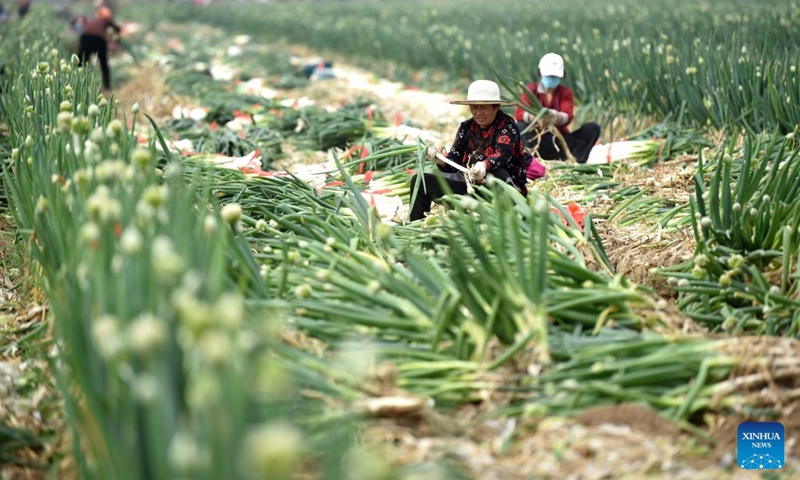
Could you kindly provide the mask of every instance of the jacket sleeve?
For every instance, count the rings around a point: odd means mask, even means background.
[[[567,120],[563,125],[568,125],[573,120],[574,114],[574,98],[573,91],[569,88],[565,87],[561,96],[559,107],[559,111],[565,113],[567,116]]]
[[[109,20],[108,23],[108,27],[110,27],[119,34],[121,31],[121,27],[116,23],[112,20]]]
[[[494,140],[493,145],[487,148],[484,159],[490,164],[486,171],[492,171],[501,168],[508,169],[511,164],[514,157],[514,147],[520,140],[520,134],[515,122],[509,117],[500,127]]]

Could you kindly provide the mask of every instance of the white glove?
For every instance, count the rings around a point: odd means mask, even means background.
[[[558,111],[554,109],[548,109],[546,113],[542,116],[542,119],[541,119],[544,124],[551,124],[555,123],[558,115]]]
[[[482,180],[486,175],[487,169],[485,161],[481,161],[474,164],[470,169],[470,176],[475,180]]]
[[[426,158],[430,161],[434,161],[437,165],[441,166],[445,164],[445,162],[440,159],[439,159],[437,155],[438,151],[435,147],[431,146],[428,146],[426,150]]]

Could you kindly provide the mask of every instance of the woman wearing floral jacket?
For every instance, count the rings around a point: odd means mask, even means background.
[[[514,187],[523,195],[527,194],[526,182],[528,178],[537,178],[543,175],[545,168],[524,151],[518,129],[514,118],[500,110],[501,106],[513,105],[513,103],[501,101],[497,83],[486,80],[477,80],[470,85],[466,100],[453,101],[452,104],[469,105],[473,117],[461,123],[456,135],[455,140],[447,156],[449,160],[468,169],[472,181],[477,184],[483,184],[486,176],[490,175]],[[433,201],[448,193],[464,194],[468,191],[467,179],[463,172],[437,158],[437,151],[429,146],[427,156],[438,164],[439,172],[418,174],[412,178],[412,193],[421,177],[422,182],[417,191],[409,216],[411,221],[422,219],[429,210]]]

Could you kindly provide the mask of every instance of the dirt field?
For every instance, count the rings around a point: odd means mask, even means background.
[[[440,460],[453,465],[475,479],[520,479],[537,478],[581,480],[613,478],[716,479],[740,479],[763,478],[761,474],[743,471],[736,467],[736,430],[741,419],[730,417],[709,419],[705,440],[682,430],[646,407],[623,405],[586,410],[575,418],[548,418],[513,426],[497,421],[476,421],[477,412],[467,408],[457,412],[429,412],[421,417],[379,420],[365,429],[365,436],[396,462]],[[307,87],[286,92],[286,96],[296,98],[307,97],[321,104],[338,105],[350,97],[370,96],[389,119],[402,116],[422,128],[438,132],[446,144],[450,143],[459,123],[470,115],[467,107],[450,105],[451,96],[413,89],[375,76],[337,59],[335,65],[338,78],[313,83]],[[609,256],[618,271],[637,283],[651,286],[669,300],[669,293],[662,281],[651,274],[652,268],[672,265],[691,257],[695,241],[689,231],[663,235],[643,234],[634,229],[605,226],[604,235]],[[619,180],[627,184],[655,186],[658,195],[685,202],[690,195],[691,179],[678,173],[683,163],[694,159],[684,159],[629,174]],[[150,98],[161,98],[158,69],[144,68],[141,80],[121,87],[117,94],[123,105],[130,105],[147,95],[148,85],[160,90]],[[787,470],[782,473],[788,479],[792,472],[800,472],[800,420],[784,420],[787,434]],[[313,53],[294,46],[294,51],[313,57]],[[681,315],[672,307],[673,315]]]
[[[364,441],[395,464],[435,461],[446,463],[475,479],[563,479],[573,480],[658,478],[669,479],[721,479],[800,478],[800,418],[792,405],[784,405],[788,467],[778,476],[769,477],[757,472],[741,471],[736,465],[736,430],[741,418],[733,416],[706,419],[705,438],[685,431],[648,408],[631,405],[592,408],[573,418],[548,418],[522,421],[481,419],[478,407],[465,407],[455,411],[424,411],[413,416],[377,419],[363,429]],[[322,104],[339,104],[348,97],[369,95],[389,119],[401,115],[423,128],[436,130],[448,145],[460,121],[468,117],[468,107],[450,105],[447,95],[408,89],[337,60],[337,77],[284,93],[294,98],[307,97]],[[610,258],[618,270],[637,283],[649,285],[671,302],[665,286],[649,272],[652,268],[667,266],[683,260],[693,251],[693,237],[685,232],[666,235],[645,234],[612,226],[602,226]],[[63,435],[59,414],[51,408],[42,416],[42,405],[58,405],[45,373],[39,374],[40,389],[24,390],[26,398],[15,397],[14,391],[25,376],[24,367],[43,370],[42,358],[26,358],[26,352],[7,348],[0,352],[0,393],[4,393],[0,414],[12,414],[21,427]],[[169,117],[174,107],[190,103],[190,99],[172,96],[164,85],[163,73],[155,63],[139,65],[125,75],[131,79],[114,92],[127,112],[135,102],[161,122]],[[654,170],[628,176],[623,182],[657,184],[661,193],[680,201],[688,198],[688,182],[677,173],[678,162],[658,165]],[[22,304],[6,310],[2,335],[23,335],[37,302]],[[55,441],[48,446],[23,450],[21,457],[34,463],[57,461],[59,448],[63,454],[63,442]],[[46,478],[39,470],[3,466],[2,480]],[[19,280],[20,271],[3,272],[0,282],[7,286]]]

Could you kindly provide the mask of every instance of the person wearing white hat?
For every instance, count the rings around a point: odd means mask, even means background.
[[[539,125],[522,137],[525,146],[532,149],[538,157],[547,160],[563,160],[567,158],[566,153],[549,129],[552,125],[561,133],[570,152],[579,163],[585,163],[593,146],[597,143],[601,132],[600,126],[593,122],[584,123],[579,129],[571,132],[569,126],[573,119],[574,109],[574,98],[573,91],[561,83],[565,76],[564,62],[562,57],[555,53],[548,53],[541,58],[538,66],[540,81],[531,83],[526,86],[527,90],[534,94],[541,106],[549,110],[539,121]],[[520,131],[525,131],[536,116],[518,106],[515,110],[515,118]],[[531,102],[526,91],[520,98],[522,104],[530,106]]]
[[[446,156],[451,162],[467,169],[472,181],[477,184],[483,184],[486,176],[490,175],[513,186],[523,195],[527,195],[527,171],[531,166],[543,176],[543,167],[524,151],[519,131],[514,118],[500,110],[500,106],[511,106],[515,103],[501,100],[499,87],[494,81],[478,80],[469,85],[466,100],[456,100],[449,103],[469,106],[472,117],[461,123],[452,146]],[[464,194],[468,191],[467,179],[462,172],[438,158],[436,149],[430,145],[427,150],[427,157],[438,164],[439,172],[414,175],[411,182],[412,192],[417,191],[409,216],[411,221],[422,219],[430,209],[431,203],[447,193]],[[417,187],[420,177],[423,182]]]

